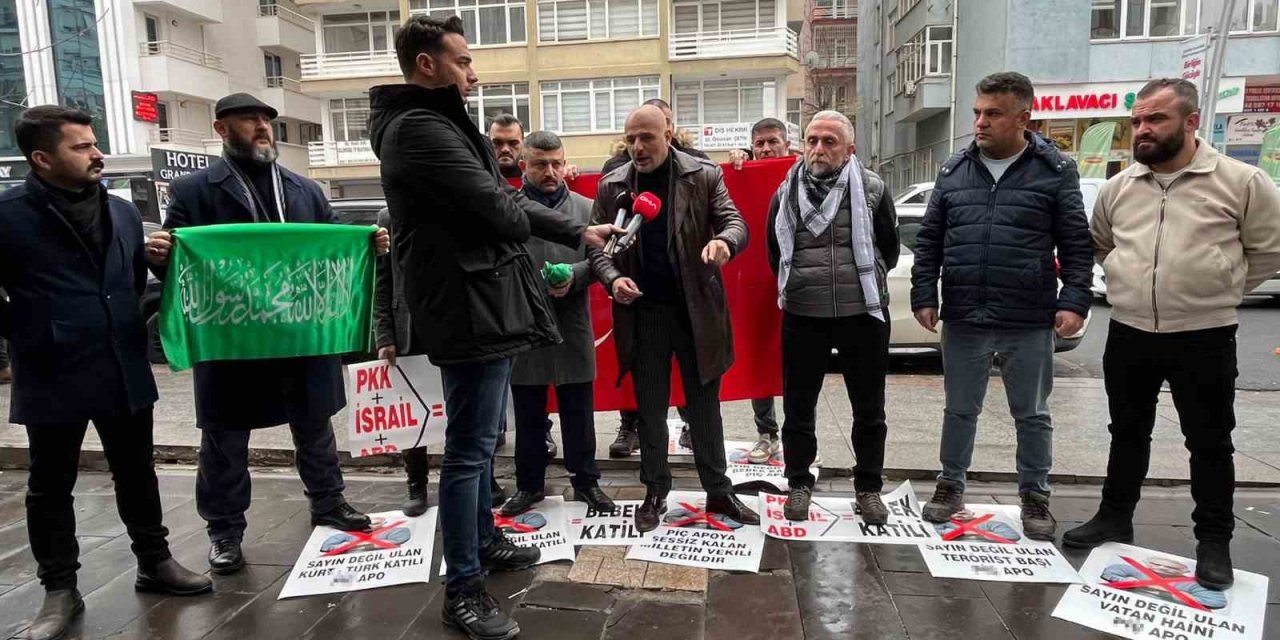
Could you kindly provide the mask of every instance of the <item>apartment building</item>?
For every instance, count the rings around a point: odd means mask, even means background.
[[[933,180],[942,161],[971,142],[974,86],[985,74],[1012,69],[1026,74],[1036,85],[1037,98],[1032,109],[1032,126],[1054,140],[1069,155],[1075,155],[1085,131],[1097,123],[1116,123],[1106,173],[1112,175],[1132,163],[1128,117],[1134,94],[1151,78],[1181,76],[1181,41],[1212,30],[1220,17],[1224,0],[1008,0],[1002,3],[979,0],[861,0],[859,11],[859,56],[865,73],[858,76],[859,103],[857,129],[860,155],[897,189],[913,183]],[[1216,106],[1213,144],[1227,154],[1256,165],[1265,130],[1280,121],[1280,0],[1237,0],[1231,20]]]
[[[836,110],[852,118],[856,117],[857,39],[857,26],[858,12],[856,0],[809,0],[806,4],[806,28],[803,40],[805,72],[806,76],[803,115],[805,119],[820,110]]]
[[[588,170],[600,167],[621,135],[626,114],[649,98],[660,97],[672,103],[678,124],[699,148],[724,159],[729,149],[746,145],[750,125],[762,117],[777,117],[798,126],[805,79],[800,61],[799,34],[805,17],[803,0],[385,0],[346,1],[298,0],[299,10],[316,22],[315,52],[301,55],[301,93],[321,101],[322,140],[309,142],[310,177],[327,183],[334,197],[379,196],[378,166],[368,141],[368,89],[376,84],[402,82],[392,49],[395,30],[408,14],[459,15],[464,22],[480,82],[468,102],[478,127],[503,111],[516,115],[528,130],[551,129],[562,135],[570,161]]]

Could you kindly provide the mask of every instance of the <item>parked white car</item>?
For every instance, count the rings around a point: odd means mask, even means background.
[[[892,352],[900,354],[933,352],[940,349],[940,333],[931,333],[919,325],[912,312],[910,299],[911,277],[917,235],[934,186],[932,182],[912,184],[895,198],[895,206],[898,218],[900,241],[900,256],[897,266],[889,272],[888,278],[890,298],[891,336],[890,348]],[[1089,326],[1090,313],[1078,334],[1066,338],[1056,337],[1056,348],[1058,352],[1068,351],[1075,348],[1083,338]],[[1105,180],[1090,181],[1088,188],[1082,180],[1082,192],[1085,196],[1087,213],[1092,210],[1092,202],[1097,198],[1097,190]],[[1101,273],[1100,268],[1095,265],[1095,284]]]

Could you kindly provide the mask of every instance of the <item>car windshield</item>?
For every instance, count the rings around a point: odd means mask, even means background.
[[[923,216],[900,216],[898,221],[901,250],[901,256],[912,253],[916,245],[918,232],[923,221]]]

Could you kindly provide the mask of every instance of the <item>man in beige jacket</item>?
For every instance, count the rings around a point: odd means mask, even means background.
[[[1183,79],[1156,79],[1140,90],[1131,114],[1135,164],[1106,182],[1097,200],[1091,225],[1096,257],[1105,270],[1113,313],[1103,362],[1113,439],[1100,509],[1091,521],[1064,534],[1064,545],[1087,548],[1109,541],[1132,541],[1132,518],[1148,468],[1158,393],[1164,381],[1169,383],[1190,457],[1197,556],[1196,578],[1203,586],[1226,590],[1233,582],[1229,546],[1233,529],[1234,451],[1231,438],[1236,364],[1237,307],[1243,295],[1280,271],[1280,195],[1269,177],[1257,168],[1218,154],[1209,144],[1194,135],[1200,124],[1196,87]]]

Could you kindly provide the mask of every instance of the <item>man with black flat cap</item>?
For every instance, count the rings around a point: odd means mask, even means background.
[[[209,563],[214,574],[233,574],[245,565],[240,547],[251,495],[247,458],[250,430],[289,423],[296,450],[296,463],[310,506],[312,524],[347,530],[367,530],[371,520],[347,504],[331,419],[346,403],[339,356],[322,356],[261,360],[220,361],[197,364],[194,369],[197,425],[202,431],[196,490],[197,510],[206,521],[211,544]],[[228,223],[333,223],[337,220],[319,185],[276,164],[278,154],[271,124],[278,111],[249,94],[235,93],[216,102],[214,128],[224,142],[224,157],[203,170],[180,178],[170,186],[171,198],[165,222],[165,229]],[[147,242],[147,258],[158,267],[167,265],[172,242],[168,231],[152,233]],[[389,249],[390,239],[386,229],[378,229],[372,236],[380,255]]]

